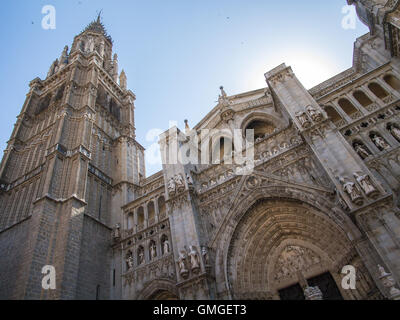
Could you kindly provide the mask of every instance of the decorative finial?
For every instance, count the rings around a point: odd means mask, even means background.
[[[119,81],[120,86],[125,90],[127,87],[127,77],[124,70],[122,70],[120,74]]]
[[[221,93],[221,97],[226,98],[227,96],[226,92],[224,91],[224,87],[222,86],[220,86]]]
[[[98,14],[97,19],[97,23],[101,23],[101,16],[103,9],[101,9]]]
[[[186,119],[184,120],[185,126],[185,132],[188,133],[190,132],[190,128],[188,124],[188,120]]]

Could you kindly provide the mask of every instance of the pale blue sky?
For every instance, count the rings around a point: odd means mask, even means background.
[[[291,66],[304,85],[309,88],[350,67],[352,63],[353,43],[357,37],[367,32],[367,28],[358,21],[355,29],[345,30],[340,26],[343,18],[342,7],[346,4],[346,0],[294,0],[280,1],[258,0],[189,0],[185,1],[159,0],[138,1],[126,0],[48,0],[44,1],[9,0],[1,2],[0,25],[3,46],[0,52],[0,93],[1,99],[0,136],[0,151],[4,150],[17,116],[24,102],[30,80],[36,77],[44,78],[50,65],[60,54],[65,45],[71,45],[73,38],[95,17],[98,10],[103,9],[103,21],[114,41],[114,51],[118,52],[120,68],[124,68],[128,77],[128,86],[136,95],[136,124],[138,141],[147,148],[155,141],[146,141],[147,131],[156,128],[167,130],[170,121],[178,121],[178,126],[182,128],[184,118],[193,126],[214,107],[219,93],[219,86],[223,84],[228,95],[257,89],[265,86],[264,73],[283,62]],[[49,4],[56,7],[56,30],[41,29],[42,7]],[[160,169],[160,165],[147,165],[147,175]]]

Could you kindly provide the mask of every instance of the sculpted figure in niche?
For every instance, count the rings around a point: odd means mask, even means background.
[[[361,198],[361,196],[354,183],[349,181],[346,182],[343,178],[340,178],[340,182],[342,183],[344,191],[348,194],[350,198],[353,202]]]
[[[186,268],[186,252],[183,250],[181,250],[179,254],[178,263],[179,268],[181,277],[182,276],[185,277],[188,275],[188,270]]]
[[[354,178],[355,176],[356,180],[362,188],[366,194],[367,196],[377,192],[376,188],[373,185],[368,175],[359,175],[358,173],[354,173]]]
[[[209,265],[209,260],[207,248],[204,245],[201,249],[202,258],[203,258],[204,265]]]
[[[134,262],[132,253],[130,250],[127,254],[126,258],[126,262],[128,267],[128,270],[131,270],[133,267],[133,262]]]
[[[120,228],[121,227],[119,223],[115,225],[113,232],[113,238],[116,239],[120,238],[121,237]]]
[[[195,246],[190,246],[189,249],[189,256],[191,265],[191,269],[193,272],[197,272],[200,268],[200,263],[199,254],[198,256],[197,250]]]
[[[152,260],[156,258],[157,255],[156,246],[154,242],[151,244],[150,251],[151,258]]]
[[[144,249],[141,247],[140,246],[138,253],[138,261],[139,265],[143,264],[145,261],[144,253]]]
[[[170,251],[170,247],[168,239],[167,238],[164,240],[163,247],[164,254],[168,254]]]
[[[399,129],[393,125],[389,128],[391,129],[389,130],[392,135],[399,141],[400,141],[400,129]]]
[[[381,137],[377,135],[373,135],[372,138],[373,141],[377,147],[381,150],[385,150],[391,147],[390,146],[382,137]]]
[[[354,148],[356,152],[357,152],[362,159],[363,159],[367,158],[370,154],[366,148],[360,143],[359,144],[358,142],[354,144]]]

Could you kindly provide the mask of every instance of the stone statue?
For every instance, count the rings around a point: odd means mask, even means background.
[[[170,251],[170,247],[168,239],[165,239],[163,244],[163,248],[164,254],[168,254]]]
[[[318,122],[322,120],[323,118],[321,112],[320,112],[316,110],[311,106],[308,106],[307,109],[306,109],[311,118],[314,122]]]
[[[202,256],[204,265],[207,265],[205,266],[209,265],[209,258],[207,248],[204,246],[202,246],[201,251]]]
[[[373,185],[368,175],[359,175],[358,173],[354,173],[354,178],[355,176],[356,180],[362,188],[367,196],[377,192],[376,188]]]
[[[344,191],[348,194],[350,198],[353,202],[361,198],[361,196],[354,183],[349,181],[347,182],[342,178],[340,178],[340,182],[342,183]]]
[[[156,248],[156,247],[155,243],[153,243],[150,248],[150,253],[151,259],[155,259],[157,255]]]
[[[218,102],[223,105],[229,105],[229,101],[226,93],[224,90],[223,86],[220,87],[221,95],[219,95]]]
[[[300,123],[303,128],[307,128],[311,126],[311,123],[308,118],[306,113],[304,112],[298,112],[297,111],[296,116]]]
[[[197,250],[195,246],[189,246],[189,254],[188,254],[190,259],[191,269],[194,272],[198,272],[200,268],[200,263],[199,256],[197,252]]]
[[[138,254],[139,265],[143,264],[145,261],[144,252],[143,248],[140,248]]]
[[[359,154],[359,156],[363,159],[367,158],[370,154],[367,150],[362,144],[358,143],[357,142],[354,146],[355,151]]]
[[[115,239],[119,239],[121,237],[121,233],[120,230],[121,226],[118,222],[118,224],[116,224],[113,230],[113,238]]]
[[[391,134],[398,140],[400,141],[400,129],[399,129],[392,125],[390,129]]]
[[[134,260],[133,259],[132,252],[129,251],[126,258],[126,262],[128,267],[128,270],[131,270],[133,267]]]
[[[373,141],[377,147],[381,150],[385,150],[391,147],[390,146],[390,145],[381,137],[377,135],[374,135],[372,138]]]
[[[174,177],[174,178],[177,188],[178,191],[180,191],[184,189],[185,189],[185,187],[182,175],[180,174],[179,174]]]
[[[227,95],[225,91],[223,86],[220,86],[221,95],[220,96],[224,98],[227,98]]]
[[[187,259],[186,252],[183,250],[181,250],[179,254],[178,262],[179,270],[180,270],[180,274],[182,277],[186,277],[188,274],[188,270],[186,268],[186,257]]]
[[[168,193],[172,195],[175,194],[176,190],[176,186],[175,181],[173,177],[171,177],[168,182],[168,187],[167,185],[168,191]]]

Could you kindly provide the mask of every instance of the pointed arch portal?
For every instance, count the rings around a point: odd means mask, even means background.
[[[341,288],[340,261],[347,261],[350,257],[358,259],[357,254],[345,231],[341,227],[319,210],[299,200],[279,198],[280,199],[261,199],[255,202],[238,222],[230,242],[227,257],[226,266],[227,278],[233,299],[301,299],[303,292],[298,290],[308,284],[313,286],[318,285],[328,299],[352,298]],[[358,293],[361,297],[364,293]]]

